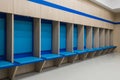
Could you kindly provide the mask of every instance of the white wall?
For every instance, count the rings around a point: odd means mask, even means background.
[[[119,6],[120,0],[90,0],[105,8],[110,10],[114,12],[120,12],[120,4]]]

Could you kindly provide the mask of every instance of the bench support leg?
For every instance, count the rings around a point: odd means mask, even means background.
[[[10,68],[9,72],[9,76],[10,80],[14,80],[16,73],[18,69],[18,66],[15,67],[11,68]]]
[[[115,48],[113,48],[112,47],[111,52],[114,52]]]
[[[106,50],[102,50],[104,51],[101,53],[101,55],[105,54]]]
[[[76,55],[68,57],[68,61],[69,63],[73,63],[76,59],[78,56],[79,55]]]
[[[99,55],[101,51],[96,51],[95,55],[93,56],[98,56]]]
[[[109,54],[111,51],[111,49],[109,49],[108,52]]]
[[[64,58],[60,58],[55,60],[55,66],[59,67],[63,62],[65,58],[63,57]]]
[[[87,58],[88,54],[89,53],[85,53],[85,54],[80,55],[80,59],[85,60]]]
[[[93,53],[89,53],[88,56],[88,57],[93,58],[96,53],[97,52],[91,52]]]
[[[113,48],[112,47],[111,52],[114,52],[115,48]]]
[[[106,53],[106,54],[109,53],[110,53],[110,49],[108,49]]]
[[[111,53],[113,49],[110,49],[110,53]]]
[[[106,54],[107,50],[104,50],[102,54],[104,54],[102,55]]]
[[[42,61],[44,62],[39,62],[35,64],[35,71],[40,72],[43,70],[44,66],[46,63],[46,61]]]
[[[102,54],[104,51],[102,49],[100,52],[99,50],[98,56],[102,55]]]

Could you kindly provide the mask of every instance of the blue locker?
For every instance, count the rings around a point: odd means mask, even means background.
[[[0,14],[0,60],[3,59],[5,59],[5,46],[6,48],[5,43],[6,41],[5,34],[6,36],[5,31],[6,33],[5,28],[5,18],[6,18],[5,14],[1,13]]]
[[[78,44],[78,29],[77,25],[74,25],[74,40],[73,38],[74,42],[74,50],[77,50]]]
[[[46,20],[42,20],[41,23],[41,57],[46,60],[51,60],[59,58],[63,57],[62,56],[57,54],[53,54],[52,51],[52,36],[53,32],[52,34],[53,30],[52,32],[53,28],[52,25],[53,27],[52,22],[53,21]]]
[[[66,24],[64,23],[60,23],[60,51],[66,51],[66,46],[67,34]]]
[[[31,18],[27,17],[19,16],[15,16],[14,21],[15,19],[14,24],[14,50],[15,58],[21,57],[32,56],[33,54],[33,20]]]
[[[2,13],[0,13],[0,69],[5,69],[13,66],[13,64],[9,61],[6,59],[7,54],[6,53],[6,14]]]
[[[40,53],[45,54],[53,52],[52,51],[52,21],[44,20],[40,21],[42,22],[41,25],[41,50],[42,52]]]

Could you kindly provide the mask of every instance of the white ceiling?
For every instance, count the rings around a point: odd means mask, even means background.
[[[99,5],[104,7],[105,8],[110,10],[114,12],[120,12],[120,0],[90,0],[93,2],[97,3]]]

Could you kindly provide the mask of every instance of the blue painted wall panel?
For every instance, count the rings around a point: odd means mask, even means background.
[[[60,48],[61,52],[62,50],[66,50],[66,46],[67,34],[66,24],[61,23],[60,26]]]
[[[5,54],[5,19],[4,18],[0,18],[0,56],[6,55]]]
[[[78,29],[77,25],[74,25],[74,40],[73,38],[74,42],[74,50],[76,50],[78,45]]]
[[[44,51],[51,51],[52,49],[52,24],[46,21],[45,21],[41,23],[41,50]]]
[[[32,31],[33,23],[31,21],[27,21],[26,19],[26,21],[22,20],[15,20],[14,23],[14,52],[15,54],[19,54],[32,53],[33,48],[32,50],[33,46],[33,29]]]

